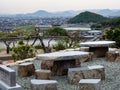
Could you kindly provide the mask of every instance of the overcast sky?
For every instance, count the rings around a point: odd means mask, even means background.
[[[0,14],[7,14],[22,13],[27,13],[34,12],[38,10],[44,10],[52,12],[57,11],[73,10],[91,9],[120,9],[120,0],[0,0]]]

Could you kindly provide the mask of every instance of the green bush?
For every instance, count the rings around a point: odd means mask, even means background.
[[[57,50],[55,51],[64,50],[66,47],[62,41],[59,41],[57,44],[53,45],[53,49]]]
[[[43,49],[43,47],[39,45],[35,46],[34,45],[35,49]]]
[[[105,35],[105,36],[107,40],[111,40],[116,42],[116,46],[119,47],[120,47],[120,28],[114,28],[116,29],[111,30],[113,29],[107,29]]]
[[[19,46],[13,47],[12,52],[12,56],[15,61],[18,60],[22,60],[27,58],[31,58],[35,56],[35,49],[31,46],[27,44],[21,43],[23,41],[20,41],[18,45]]]

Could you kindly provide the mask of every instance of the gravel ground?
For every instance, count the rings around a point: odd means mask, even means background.
[[[89,62],[85,62],[81,64],[81,66],[85,66],[98,65],[103,65],[105,68],[105,75],[106,79],[101,82],[101,90],[120,90],[120,66],[119,62],[110,62],[105,60],[105,58],[94,58],[93,60]],[[58,90],[78,90],[78,85],[70,85],[67,80],[67,76],[56,76],[51,78],[54,80],[57,80],[58,82]],[[30,80],[36,78],[33,76],[29,77],[25,77],[23,78],[17,77],[17,83],[22,86],[23,90],[30,90]],[[39,69],[40,67],[40,61],[36,60],[35,59],[34,64],[36,69]],[[13,66],[15,67],[11,67],[12,69],[17,70],[17,66]]]

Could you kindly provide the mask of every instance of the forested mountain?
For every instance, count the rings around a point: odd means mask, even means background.
[[[91,22],[96,23],[101,22],[109,19],[98,14],[86,11],[84,12],[83,12],[78,15],[77,15],[69,20],[68,23],[90,23]]]

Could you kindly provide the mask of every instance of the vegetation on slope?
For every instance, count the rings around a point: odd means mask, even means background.
[[[116,17],[118,18],[114,18],[107,20],[109,21],[105,21],[100,23],[94,24],[90,27],[92,28],[97,28],[98,26],[98,25],[103,28],[109,27],[114,28],[120,28],[120,17]]]
[[[109,19],[108,18],[101,16],[101,15],[90,12],[86,11],[86,12],[81,13],[78,15],[72,18],[67,22],[72,23],[90,23],[91,22],[96,23],[104,21]]]

